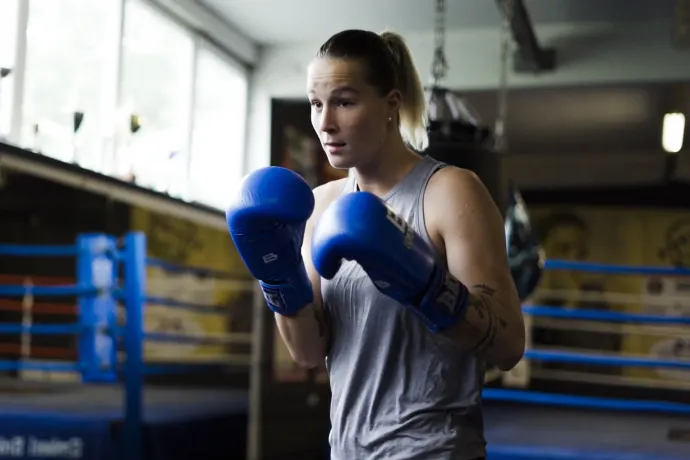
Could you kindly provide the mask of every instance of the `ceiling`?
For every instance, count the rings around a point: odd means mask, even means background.
[[[678,85],[668,82],[664,84],[648,84],[520,89],[509,91],[507,131],[511,152],[621,152],[658,152],[660,148],[661,124],[664,113],[671,111],[671,100],[678,100]],[[263,44],[287,43],[323,39],[336,31],[348,28],[379,30],[390,28],[404,34],[432,32],[434,22],[434,0],[196,0],[214,11],[251,38]],[[523,0],[534,25],[593,23],[642,23],[652,21],[673,21],[676,0]],[[500,19],[496,0],[446,0],[448,29],[462,30],[499,27]],[[497,111],[497,94],[494,90],[467,93],[463,95],[478,111],[486,126],[493,127]],[[690,89],[682,99],[686,108],[690,103]]]
[[[339,30],[354,28],[377,30],[388,28],[404,33],[427,32],[433,29],[434,17],[434,0],[195,0],[215,12],[251,38],[263,44],[303,41],[311,38],[322,39]],[[523,0],[535,25],[564,23],[605,22],[612,23],[639,22],[670,19],[673,15],[675,0]],[[447,28],[463,30],[499,26],[499,17],[496,0],[446,0]]]

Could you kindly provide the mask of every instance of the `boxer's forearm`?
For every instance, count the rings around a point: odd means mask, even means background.
[[[496,366],[502,370],[508,370],[515,366],[523,356],[525,344],[525,334],[523,318],[519,306],[511,306],[510,302],[502,292],[489,286],[481,284],[470,288],[469,306],[464,320],[454,327],[443,333],[460,344],[465,348],[479,355],[488,363]]]
[[[327,329],[322,309],[310,304],[300,310],[297,314],[290,316],[275,315],[277,325],[282,338],[294,361],[303,368],[315,368],[324,362],[326,352],[327,336]]]

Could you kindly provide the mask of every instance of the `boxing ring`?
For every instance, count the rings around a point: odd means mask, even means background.
[[[684,302],[690,307],[690,297],[661,300],[650,297],[617,292],[564,291],[561,298],[569,296],[580,306],[558,306],[531,302],[523,306],[527,332],[525,357],[513,370],[499,377],[500,382],[488,383],[483,395],[488,456],[490,460],[524,459],[631,460],[635,459],[670,460],[690,459],[690,338],[690,315],[648,312],[642,307],[665,307]],[[551,331],[551,338],[564,338],[566,333],[619,335],[634,342],[645,333],[672,340],[674,344],[671,356],[624,353],[612,350],[579,349],[551,343],[547,345],[535,343],[538,329]],[[637,267],[551,260],[546,260],[544,268],[547,272],[581,272],[596,277],[646,277],[646,283],[662,280],[690,280],[690,269],[658,267]],[[675,372],[673,381],[626,376],[626,369],[663,370]],[[573,389],[566,394],[557,388],[568,383],[584,389]],[[549,380],[559,381],[546,390],[537,383]],[[588,367],[590,372],[563,370],[569,366]],[[558,298],[555,292],[546,292],[542,297]],[[655,398],[645,395],[656,387]],[[592,368],[600,368],[604,374],[593,372]],[[617,311],[623,305],[631,311]],[[674,394],[673,398],[663,396],[665,392]],[[598,308],[587,308],[587,301]],[[608,390],[595,391],[598,386]]]
[[[196,362],[152,362],[145,359],[144,346],[150,341],[180,343],[194,341],[249,344],[249,338],[241,335],[218,337],[152,332],[145,326],[145,309],[156,303],[175,308],[214,312],[214,308],[153,296],[147,286],[147,269],[187,270],[147,256],[145,235],[131,232],[120,239],[105,235],[80,235],[74,246],[36,246],[0,245],[0,258],[63,257],[76,259],[76,278],[64,279],[0,275],[0,311],[20,314],[21,321],[0,323],[0,337],[16,338],[15,343],[1,343],[0,385],[0,458],[166,459],[211,458],[245,458],[251,414],[250,401],[259,396],[268,413],[281,414],[273,423],[266,414],[262,422],[277,425],[276,433],[291,429],[307,438],[312,431],[301,421],[311,416],[316,425],[328,423],[323,411],[307,414],[304,405],[269,386],[250,399],[249,385],[233,387],[159,385],[148,379],[202,373],[221,376],[234,369],[249,375],[249,368],[265,364],[266,357],[251,356],[253,348],[242,356],[228,354],[224,360]],[[527,350],[521,363],[509,373],[490,373],[484,393],[485,427],[489,459],[630,459],[671,460],[690,459],[690,360],[682,356],[690,350],[690,316],[609,308],[577,308],[540,302],[537,294],[523,307],[527,326]],[[666,357],[596,350],[580,350],[538,343],[538,329],[554,330],[556,338],[569,329],[580,335],[591,330],[635,338],[644,333],[673,338],[679,344],[674,356]],[[641,384],[640,377],[603,375],[597,378],[626,381],[610,394],[594,394],[591,390],[560,392],[538,386],[545,376],[561,375],[561,381],[581,382],[583,372],[572,372],[572,377],[563,377],[564,369],[547,369],[554,364],[606,369],[666,369],[677,373],[674,381]],[[546,272],[581,272],[603,277],[653,277],[690,280],[690,270],[655,267],[631,267],[548,260],[545,265]],[[610,306],[652,302],[648,299],[608,291],[567,293],[583,300],[607,301]],[[76,376],[72,381],[39,382],[18,378],[26,372],[59,373]],[[40,342],[41,337],[73,337],[74,348],[61,351]],[[661,389],[662,397],[628,396],[646,386]],[[266,314],[264,335],[274,334],[274,325]],[[323,451],[326,440],[314,432],[313,443]],[[282,442],[266,435],[260,443],[274,446]],[[663,391],[673,391],[681,396],[664,398]],[[52,318],[52,322],[40,322],[43,316]],[[257,460],[271,455],[249,456]],[[57,324],[56,316],[65,317]]]
[[[76,278],[1,276],[0,294],[0,311],[21,314],[21,322],[0,324],[1,346],[0,372],[4,375],[0,382],[0,458],[53,459],[57,458],[108,459],[243,458],[246,448],[248,401],[247,388],[228,389],[204,385],[165,385],[148,383],[147,379],[196,373],[221,376],[236,367],[244,366],[244,372],[248,374],[249,355],[240,356],[228,354],[224,360],[193,362],[165,361],[145,362],[144,346],[147,341],[180,343],[195,342],[226,344],[238,340],[247,343],[247,337],[200,337],[189,334],[162,333],[146,330],[144,309],[152,304],[165,305],[169,308],[192,309],[197,314],[217,312],[212,306],[195,305],[173,299],[154,298],[147,294],[147,267],[176,271],[190,270],[147,257],[145,236],[140,233],[130,233],[119,239],[104,235],[80,235],[73,246],[32,246],[0,244],[0,257],[13,260],[17,258],[76,258]],[[50,382],[17,378],[30,372],[66,374],[74,377]],[[62,349],[38,343],[45,337],[69,337],[73,346]]]

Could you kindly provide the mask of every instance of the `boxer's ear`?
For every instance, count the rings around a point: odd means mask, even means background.
[[[402,106],[402,94],[400,90],[396,89],[392,89],[386,96],[386,100],[388,117],[394,119],[398,119],[398,114]]]

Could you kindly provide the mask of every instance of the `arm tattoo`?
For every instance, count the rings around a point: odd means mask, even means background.
[[[493,296],[496,292],[496,289],[490,287],[484,284],[479,284],[474,286],[477,290],[481,291],[481,293],[489,297]]]
[[[507,325],[506,321],[502,318],[491,308],[491,304],[497,302],[493,297],[496,292],[495,289],[483,284],[473,286],[476,292],[471,295],[469,308],[474,308],[479,318],[483,321],[487,323],[485,332],[482,337],[470,351],[478,353],[485,352],[493,346],[498,331],[505,329]]]

